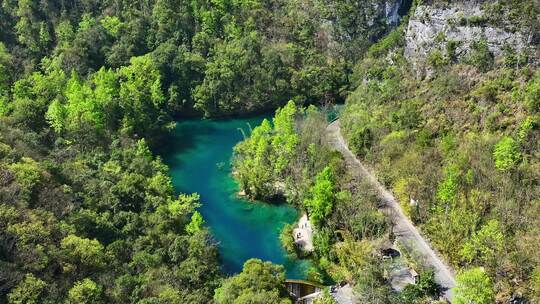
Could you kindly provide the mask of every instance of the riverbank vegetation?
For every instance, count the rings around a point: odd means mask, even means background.
[[[264,304],[293,304],[285,287],[285,274],[283,266],[273,264],[269,262],[264,262],[258,259],[250,259],[244,263],[243,269],[241,273],[233,277],[226,279],[221,287],[215,291],[215,299],[218,304],[253,303]]]
[[[326,115],[307,104],[323,105],[348,98],[341,120],[350,148],[377,172],[380,180],[395,193],[412,220],[428,235],[437,249],[460,271],[458,300],[488,303],[523,299],[540,301],[539,220],[540,72],[521,55],[509,52],[496,61],[485,40],[474,44],[470,55],[459,61],[454,54],[456,45],[450,40],[445,50],[428,54],[429,74],[420,76],[403,55],[403,28],[399,28],[370,48],[392,26],[366,1],[273,0],[269,1],[204,0],[100,1],[5,0],[0,8],[0,303],[178,303],[239,302],[265,294],[263,301],[288,303],[282,287],[283,269],[260,261],[249,261],[240,275],[223,280],[216,245],[197,210],[199,196],[175,193],[164,162],[150,151],[174,126],[174,118],[189,116],[219,117],[281,108],[272,121],[266,120],[235,148],[234,168],[241,188],[252,198],[270,199],[279,196],[310,214],[315,227],[314,276],[353,283],[364,303],[409,303],[432,296],[431,276],[425,275],[426,284],[398,296],[390,290],[378,249],[392,235],[372,191],[347,174],[342,157],[328,148],[324,136]],[[532,1],[499,1],[490,8],[496,22],[502,12],[523,17],[519,24],[537,29],[537,11]],[[486,19],[457,20],[481,25]]]
[[[349,83],[347,76],[355,59],[378,37],[388,29],[387,23],[364,4],[338,1],[205,1],[160,0],[152,1],[17,1],[2,1],[0,14],[0,303],[210,303],[221,276],[216,246],[196,209],[199,204],[197,195],[176,195],[168,175],[168,168],[150,152],[174,126],[174,118],[193,115],[215,117],[249,113],[275,108],[292,99],[298,104],[329,102],[342,99]],[[288,157],[286,148],[278,158],[277,172],[286,168]],[[280,138],[275,144],[292,145],[288,138]],[[349,10],[364,12],[351,17]]]
[[[461,58],[452,55],[453,41],[448,41],[447,49],[430,55],[426,67],[413,66],[404,55],[404,27],[399,27],[368,50],[353,70],[353,84],[356,88],[349,96],[341,118],[341,126],[350,148],[377,173],[379,180],[392,190],[413,222],[428,236],[432,243],[460,273],[456,293],[458,301],[488,303],[525,299],[534,302],[539,300],[538,254],[531,245],[539,242],[539,219],[540,176],[538,151],[540,147],[539,89],[540,77],[537,67],[528,61],[525,55],[508,52],[497,58],[491,53],[485,41],[479,41],[471,47],[470,54]],[[364,282],[379,282],[367,286],[384,286],[377,261],[369,258],[376,240],[388,234],[388,224],[377,210],[376,200],[365,186],[351,187],[352,182],[343,169],[343,160],[325,147],[323,137],[325,120],[314,111],[296,109],[290,117],[295,126],[291,143],[296,146],[286,170],[273,157],[273,149],[262,149],[249,139],[239,145],[235,160],[240,168],[246,159],[257,159],[252,167],[267,173],[266,193],[283,196],[287,201],[306,211],[316,226],[314,256],[321,271],[333,278],[356,283],[360,291]],[[264,134],[270,143],[281,132],[267,121]],[[380,292],[376,299],[384,299],[388,291],[382,287],[378,290],[362,290],[361,295]],[[306,133],[303,125],[314,119],[318,122]],[[525,7],[504,2],[509,11]],[[285,190],[277,191],[276,184],[284,185]],[[413,287],[401,296],[414,294]],[[351,268],[362,269],[362,274],[355,273]],[[528,19],[528,26],[534,26],[534,20]],[[368,271],[357,265],[369,265]]]
[[[351,283],[357,292],[359,301],[367,303],[415,303],[421,299],[436,298],[439,293],[428,270],[420,276],[426,278],[423,287],[411,288],[399,295],[393,292],[388,283],[388,264],[381,259],[380,249],[390,242],[390,225],[386,217],[378,208],[379,201],[372,189],[354,179],[345,168],[345,163],[340,153],[331,150],[325,136],[327,121],[327,114],[312,108],[299,108],[290,101],[285,107],[277,110],[273,120],[266,120],[252,130],[252,134],[235,147],[233,163],[237,171],[236,177],[247,194],[256,199],[278,196],[307,213],[314,228],[314,251],[309,257],[313,260],[314,266],[307,275],[310,280],[321,282],[328,281]],[[305,258],[307,254],[295,246],[291,226],[285,226],[280,238],[287,251],[298,258]],[[286,153],[288,162],[283,163],[280,159],[281,153]],[[256,185],[260,190],[256,191],[245,189]],[[252,180],[262,177],[258,172],[265,173],[264,177],[255,182]]]

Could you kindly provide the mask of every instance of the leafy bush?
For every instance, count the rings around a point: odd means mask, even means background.
[[[525,90],[525,102],[527,106],[530,110],[531,111],[535,113],[540,111],[540,72],[537,72],[536,74],[528,83]]]
[[[495,163],[495,167],[499,170],[506,171],[514,167],[521,159],[521,153],[519,145],[513,138],[506,136],[501,139],[495,146],[493,153]]]
[[[486,40],[479,40],[481,41],[476,41],[472,43],[468,56],[465,62],[476,67],[481,71],[485,72],[491,69],[494,63],[494,57],[488,48],[488,44]]]
[[[283,228],[280,234],[280,240],[281,244],[283,247],[287,252],[289,254],[295,255],[296,253],[296,247],[293,234],[293,230],[294,228],[292,224],[286,224]]]
[[[454,293],[454,303],[459,304],[468,304],[472,303],[481,304],[490,304],[494,303],[494,288],[491,280],[482,268],[474,268],[463,272],[456,277],[457,286],[453,289]]]

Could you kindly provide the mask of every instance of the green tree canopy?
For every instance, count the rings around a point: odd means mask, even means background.
[[[504,248],[505,238],[501,231],[500,224],[495,220],[491,220],[478,231],[474,233],[470,239],[464,244],[460,252],[464,260],[470,263],[476,260],[484,263],[488,262],[492,262],[496,261]]]
[[[320,225],[325,218],[331,213],[334,203],[336,190],[334,177],[331,169],[328,165],[316,176],[315,183],[309,190],[309,198],[304,201],[304,205],[308,211],[310,219],[315,225]]]
[[[514,167],[521,159],[521,153],[519,145],[515,140],[510,137],[505,136],[495,146],[493,153],[493,155],[495,162],[495,166],[498,170],[505,171],[510,169]]]
[[[46,292],[47,283],[31,274],[27,274],[23,280],[19,282],[19,283],[7,296],[9,304],[35,304],[42,303],[41,294]]]
[[[69,290],[67,300],[67,304],[96,304],[103,303],[102,296],[102,287],[90,279],[86,277],[84,280],[76,282],[74,286]]]
[[[106,265],[106,258],[103,245],[98,241],[79,237],[75,235],[67,235],[61,242],[61,248],[71,264],[71,267],[77,267],[79,271],[99,269]]]
[[[124,129],[130,133],[145,135],[158,131],[168,122],[163,108],[165,99],[162,91],[161,82],[161,75],[150,55],[144,55],[146,56],[134,57],[130,60],[130,65],[123,67],[119,70],[120,78],[120,106],[124,112],[123,125]]]
[[[204,224],[204,219],[203,219],[201,214],[197,211],[195,211],[192,216],[191,218],[191,222],[186,226],[186,231],[191,234],[194,234],[200,231],[202,228]]]
[[[283,266],[274,265],[270,262],[266,262],[256,259],[251,259],[245,262],[242,272],[239,274],[226,280],[221,287],[216,290],[214,299],[220,304],[246,304],[250,303],[267,304],[288,304],[292,301],[286,296],[287,292],[284,285],[285,277]]]
[[[485,272],[483,268],[474,268],[463,272],[456,277],[457,286],[453,289],[454,295],[454,303],[459,304],[469,304],[473,303],[478,304],[490,304],[494,303],[494,299],[495,293],[493,284],[491,280]]]

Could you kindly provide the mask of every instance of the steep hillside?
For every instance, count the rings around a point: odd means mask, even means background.
[[[211,303],[222,278],[216,244],[196,209],[200,203],[197,195],[178,195],[172,185],[167,167],[151,151],[174,126],[174,117],[193,115],[213,117],[247,114],[274,108],[292,99],[298,104],[330,102],[343,99],[350,84],[349,76],[353,63],[379,38],[396,25],[400,1],[240,0],[167,0],[113,1],[89,0],[57,1],[7,0],[0,3],[0,303]],[[255,271],[246,276],[255,286],[264,289],[265,285],[257,283]],[[257,303],[275,300],[250,289],[258,298]],[[274,296],[284,296],[284,303],[288,303],[287,295],[280,290]]]
[[[533,1],[419,1],[408,22],[372,47],[354,69],[357,88],[349,97],[341,119],[341,125],[350,146],[377,173],[380,180],[392,189],[411,218],[431,240],[436,247],[463,275],[458,277],[458,295],[464,303],[509,303],[514,301],[540,302],[540,256],[534,247],[540,242],[540,76],[538,68],[540,2]],[[479,297],[474,300],[463,291],[475,280],[483,288],[472,292]],[[484,270],[488,278],[482,278]]]

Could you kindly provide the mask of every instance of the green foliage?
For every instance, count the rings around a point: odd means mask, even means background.
[[[204,221],[200,213],[196,211],[192,214],[191,221],[186,227],[186,231],[191,234],[194,234],[200,231],[201,231],[202,228],[204,224]]]
[[[110,36],[117,38],[120,33],[120,32],[124,26],[124,23],[116,16],[105,16],[104,18],[100,20],[101,25],[102,25]]]
[[[452,164],[445,168],[445,177],[439,184],[437,190],[437,198],[442,202],[446,203],[450,203],[454,202],[457,198],[459,184],[461,173],[459,166],[455,164]]]
[[[448,64],[448,60],[445,57],[441,51],[436,49],[431,52],[428,57],[428,61],[433,67],[438,68],[439,68]]]
[[[373,138],[373,132],[371,127],[371,123],[372,117],[365,107],[347,110],[348,116],[343,118],[342,122],[347,133],[348,144],[355,153],[361,156],[365,156],[369,150],[372,144]],[[351,128],[353,124],[355,127]]]
[[[491,69],[494,63],[494,58],[493,54],[489,51],[488,44],[486,40],[479,40],[481,41],[476,41],[471,45],[471,49],[466,60],[467,63],[477,67],[480,71],[485,72]]]
[[[298,136],[296,132],[296,117],[301,110],[297,108],[294,102],[290,101],[286,106],[277,110],[272,123],[265,119],[260,126],[255,127],[249,137],[237,145],[234,149],[234,165],[236,173],[235,176],[240,182],[241,189],[245,191],[247,195],[253,198],[271,198],[278,193],[274,182],[284,180],[291,161],[297,153],[298,141]]]
[[[298,110],[293,101],[289,101],[285,107],[277,110],[273,122],[275,134],[271,143],[274,153],[272,162],[274,166],[275,173],[279,175],[286,169],[295,152],[298,141],[298,136],[295,129],[295,120]]]
[[[517,136],[520,142],[525,141],[529,135],[530,135],[535,127],[536,124],[533,118],[529,116],[519,125],[519,130],[518,128]]]
[[[14,163],[9,166],[10,170],[14,173],[17,182],[21,187],[21,189],[25,196],[29,197],[42,178],[41,171],[39,165],[36,161],[31,158],[27,157],[23,157],[20,162]]]
[[[495,166],[498,170],[505,171],[515,167],[516,163],[520,162],[522,156],[519,145],[515,140],[510,137],[504,137],[494,146],[493,157],[495,162]]]
[[[47,283],[31,274],[27,274],[23,280],[7,295],[8,303],[11,304],[37,304],[42,302],[41,295],[46,291]]]
[[[286,250],[288,254],[296,254],[296,247],[293,235],[293,231],[294,227],[292,224],[286,224],[283,228],[280,234],[280,240],[282,247]]]
[[[409,284],[400,292],[399,296],[401,300],[404,304],[412,304],[417,303],[420,301],[434,297],[438,296],[438,290],[439,288],[437,284],[434,280],[434,275],[433,271],[428,271],[420,274],[418,280],[417,284]]]
[[[335,281],[346,281],[355,282],[362,280],[362,276],[369,273],[369,267],[376,265],[376,262],[372,246],[368,241],[354,241],[350,239],[346,239],[345,241],[334,244],[332,248],[332,254],[336,257],[338,262],[330,266],[328,271]]]
[[[500,230],[500,226],[498,222],[493,220],[484,225],[479,231],[475,232],[470,239],[463,246],[460,252],[463,259],[469,263],[477,261],[487,264],[495,262],[503,251],[505,238],[503,234]]]
[[[266,262],[256,259],[250,259],[244,263],[243,269],[241,273],[226,280],[221,287],[217,289],[214,298],[215,301],[220,304],[245,303],[258,303],[265,304],[280,303],[278,304],[292,303],[290,299],[286,296],[287,292],[284,286],[285,276],[284,271],[282,266],[274,265],[270,262]]]
[[[6,115],[10,111],[9,96],[8,92],[9,92],[11,77],[10,73],[11,67],[11,63],[13,59],[9,52],[7,50],[4,44],[0,41],[0,117]]]
[[[536,266],[533,271],[532,274],[530,290],[531,290],[531,297],[533,301],[538,300],[540,300],[540,266]]]
[[[84,270],[91,270],[98,269],[105,267],[107,261],[104,252],[104,247],[99,241],[82,238],[74,235],[68,235],[60,242],[60,248],[63,250],[69,264],[64,267],[65,271],[71,271],[73,267],[80,267],[79,271]]]
[[[453,289],[454,293],[454,302],[458,304],[467,304],[471,303],[484,304],[489,304],[494,302],[494,288],[491,280],[482,268],[473,268],[458,275],[456,279],[457,283],[456,287]]]
[[[530,111],[535,112],[540,112],[540,72],[537,72],[535,76],[528,82],[525,91],[525,102]]]
[[[270,161],[271,149],[270,145],[273,127],[269,121],[265,119],[261,124],[254,129],[249,138],[235,146],[235,159],[236,178],[240,181],[240,186],[250,197],[268,197],[273,194],[272,189],[269,189],[272,178],[273,167]]]
[[[47,111],[45,115],[46,119],[49,124],[57,133],[61,133],[65,126],[65,122],[67,114],[65,108],[58,100],[54,100],[49,106]]]
[[[166,122],[165,115],[162,110],[164,99],[161,84],[161,77],[155,64],[152,60],[151,56],[145,55],[146,56],[134,57],[130,60],[130,66],[123,67],[119,70],[120,78],[120,106],[124,112],[123,127],[128,133],[139,134],[150,134],[157,132],[162,126],[158,122]]]
[[[316,298],[313,302],[315,304],[334,304],[336,303],[334,299],[330,293],[327,289],[325,289],[320,296]]]
[[[431,63],[438,67],[425,75],[421,67],[403,57],[407,52],[399,48],[383,51],[372,56],[366,56],[355,65],[353,80],[357,87],[349,96],[340,117],[341,130],[349,146],[376,175],[387,188],[391,186],[406,212],[414,223],[428,236],[431,242],[455,268],[481,266],[493,277],[498,301],[503,302],[520,297],[530,301],[531,296],[526,294],[533,278],[529,276],[534,266],[525,261],[537,261],[535,251],[523,248],[522,244],[537,242],[530,237],[536,231],[538,212],[536,205],[538,172],[538,138],[536,96],[538,69],[526,52],[510,54],[510,45],[505,55],[511,59],[495,58],[486,40],[473,42],[463,61],[458,60],[465,46],[442,35],[434,38],[446,47],[430,54]],[[537,30],[536,22],[529,19],[537,10],[531,1],[496,1],[483,4],[487,11],[475,18],[464,18],[465,24],[481,25],[486,22],[502,27],[510,20],[518,34]],[[365,237],[349,220],[361,228],[362,219],[355,215],[358,211],[346,203],[337,202],[330,223],[340,223],[331,227],[355,232],[354,237]],[[408,287],[412,303],[426,301],[428,299],[414,299],[419,293],[414,287]],[[454,6],[447,1],[432,1],[425,6]],[[365,206],[353,193],[353,201]]]
[[[76,282],[74,286],[69,290],[67,300],[67,304],[96,304],[103,303],[102,298],[102,287],[90,279],[87,278],[83,280]]]
[[[74,73],[68,81],[65,94],[67,101],[66,109],[67,115],[67,119],[66,128],[71,131],[75,131],[82,126],[87,125],[93,126],[96,130],[102,130],[104,127],[104,118],[103,109],[99,104],[100,100],[96,100],[92,90],[89,86],[81,82],[78,75]]]
[[[315,226],[321,225],[326,217],[332,212],[335,200],[335,182],[332,170],[331,168],[327,166],[316,176],[315,183],[311,188],[309,192],[308,199],[304,200],[304,205],[308,212],[310,220]]]

